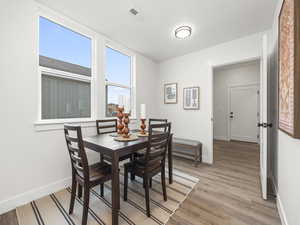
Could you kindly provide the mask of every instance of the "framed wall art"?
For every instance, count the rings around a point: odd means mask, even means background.
[[[295,138],[300,138],[300,1],[296,0],[284,0],[279,17],[279,26],[278,49],[279,53],[278,62],[279,77],[278,80],[279,84],[278,97],[279,104],[278,105],[278,119],[279,129]]]
[[[176,104],[177,102],[177,83],[168,83],[164,85],[164,103],[167,104]]]
[[[200,106],[200,100],[199,96],[200,88],[198,87],[188,87],[183,89],[183,108],[187,110],[199,110]]]

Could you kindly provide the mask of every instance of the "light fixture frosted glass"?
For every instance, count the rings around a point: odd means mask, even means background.
[[[192,31],[191,27],[187,26],[180,26],[182,27],[178,27],[175,31],[175,37],[180,39],[184,39],[190,36],[191,36]]]

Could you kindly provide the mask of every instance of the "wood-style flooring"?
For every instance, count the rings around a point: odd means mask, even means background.
[[[266,201],[261,198],[259,174],[259,147],[257,144],[237,142],[214,141],[214,165],[210,166],[203,164],[195,168],[188,161],[176,160],[174,164],[176,168],[199,178],[200,180],[193,191],[176,212],[169,221],[168,225],[277,225],[281,224],[274,199]]]
[[[277,225],[281,224],[277,210],[275,200],[264,201],[261,197],[259,175],[259,152],[258,145],[249,143],[235,142],[215,141],[214,146],[214,165],[210,166],[205,164],[200,164],[196,169],[190,161],[177,158],[174,159],[174,167],[179,170],[183,171],[199,178],[200,180],[193,191],[171,218],[167,225]],[[15,212],[15,210],[0,216],[0,225],[18,225]]]

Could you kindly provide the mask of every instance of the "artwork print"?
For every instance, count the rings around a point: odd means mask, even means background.
[[[198,110],[199,108],[200,101],[199,100],[199,96],[200,88],[198,87],[187,87],[189,88],[184,88],[183,95],[183,105],[184,109],[191,110]]]

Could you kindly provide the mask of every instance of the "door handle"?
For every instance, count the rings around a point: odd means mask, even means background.
[[[263,127],[264,128],[271,127],[274,125],[271,123],[259,123],[258,122],[257,127]]]
[[[263,123],[263,127],[265,128],[274,126],[271,124],[273,123]]]

